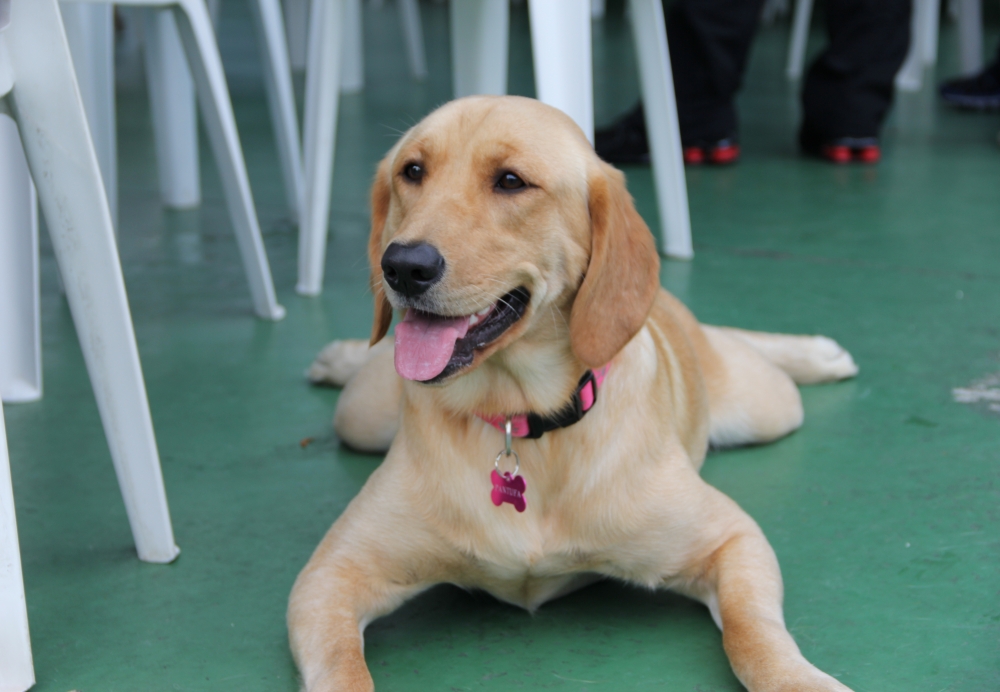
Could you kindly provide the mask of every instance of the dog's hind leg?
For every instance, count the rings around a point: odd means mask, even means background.
[[[312,384],[342,387],[355,375],[370,358],[386,348],[391,348],[391,342],[384,340],[372,348],[366,339],[335,340],[321,350],[305,374]]]
[[[709,396],[710,416],[710,441],[713,446],[730,446],[770,442],[786,435],[800,427],[803,417],[801,398],[795,383],[813,383],[837,380],[856,374],[857,368],[849,354],[833,341],[825,337],[779,335],[702,325],[701,328],[710,346],[707,352],[699,351]]]
[[[858,373],[858,368],[850,354],[834,340],[824,336],[818,336],[775,334],[724,327],[712,327],[718,330],[729,334],[744,341],[766,358],[791,376],[797,384],[811,384],[836,381],[852,377]]]
[[[391,341],[385,340],[366,352],[366,358],[348,380],[339,398],[333,420],[333,427],[340,439],[349,446],[360,451],[379,453],[387,451],[398,430],[401,406],[402,382],[394,367],[394,351]]]
[[[799,391],[790,376],[743,340],[723,329],[703,325],[702,330],[707,340],[707,350],[698,349],[709,399],[710,441],[713,446],[722,447],[770,442],[791,433],[802,424],[803,410]]]

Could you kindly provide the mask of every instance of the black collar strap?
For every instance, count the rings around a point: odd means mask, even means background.
[[[515,415],[510,418],[513,437],[533,439],[539,438],[546,432],[571,426],[581,420],[596,403],[599,388],[608,372],[609,364],[597,370],[587,370],[581,378],[568,403],[556,413],[547,416],[543,416],[533,413]],[[490,416],[478,415],[481,419],[503,432],[506,420],[503,416]]]

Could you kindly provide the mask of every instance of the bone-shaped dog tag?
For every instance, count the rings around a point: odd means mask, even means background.
[[[499,507],[503,503],[511,503],[519,513],[524,511],[526,507],[526,502],[524,495],[526,488],[526,483],[521,475],[512,476],[508,471],[501,475],[496,469],[491,472],[491,479],[493,486],[491,497],[493,504]]]

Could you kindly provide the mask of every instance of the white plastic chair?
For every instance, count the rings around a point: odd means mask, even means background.
[[[17,125],[8,117],[0,114],[0,399],[9,403],[33,401],[42,397],[42,389],[38,239],[37,200],[23,152]]]
[[[343,25],[343,39],[340,84],[340,93],[351,93],[362,90],[364,82],[362,0],[347,0]],[[422,25],[417,0],[398,0],[398,6],[410,71],[415,79],[425,79],[427,72]],[[284,0],[285,22],[288,39],[289,52],[293,69],[302,70],[306,69],[310,0]],[[382,0],[372,0],[371,5],[381,10]]]
[[[983,35],[982,0],[956,0],[957,19],[959,34],[959,54],[962,73],[966,75],[970,75],[980,72],[983,67]]]
[[[342,59],[340,93],[354,93],[364,88],[362,0],[346,0],[343,34]],[[426,61],[422,25],[420,18],[418,0],[397,0],[397,3],[410,72],[415,79],[421,80],[427,77]]]
[[[906,58],[895,78],[896,87],[904,91],[919,91],[922,87],[924,69],[936,64],[938,51],[940,0],[914,0],[910,48]],[[960,61],[964,73],[969,74],[977,72],[982,68],[982,33],[981,0],[958,0],[959,43]],[[798,80],[803,76],[806,48],[814,0],[797,0],[795,9],[786,65],[786,75],[789,80]]]
[[[79,339],[98,405],[139,557],[148,562],[170,562],[177,556],[151,419],[106,197],[84,113],[56,0],[0,0],[0,110],[15,120],[47,223]],[[15,529],[6,441],[0,422],[0,691],[22,692],[34,683]],[[0,236],[22,231],[19,227],[2,226]]]
[[[144,24],[146,69],[162,199],[165,205],[172,208],[188,208],[200,204],[197,128],[194,89],[181,39],[171,11],[152,9],[130,14]],[[301,211],[303,186],[299,132],[282,14],[278,0],[254,0],[250,4],[254,20],[286,198],[292,217],[297,219]],[[113,129],[114,85],[112,16],[110,5],[82,3],[78,0],[63,0],[63,16],[91,129]],[[96,131],[95,142],[110,196],[114,194],[114,156]],[[214,23],[213,7],[217,12],[218,2],[207,8]],[[111,167],[105,166],[105,158],[111,159]]]
[[[203,0],[126,0],[117,4],[145,7],[151,12],[147,40],[166,40],[168,45],[153,49],[152,55],[171,58],[168,38],[175,23],[194,82],[203,119],[220,173],[227,202],[250,287],[256,314],[265,319],[280,320],[286,312],[277,302],[261,235],[221,60],[210,15]],[[152,84],[153,112],[165,117],[168,124],[171,120],[171,99],[183,93],[185,88],[171,88],[167,81]],[[277,21],[278,44],[284,43],[280,11],[274,0],[258,0],[253,6],[270,13],[262,16],[272,18],[260,23],[271,26]],[[171,150],[181,151],[183,147],[161,143],[157,150],[161,160],[169,159]],[[175,56],[159,68],[162,74],[181,69]],[[298,143],[288,147],[288,158],[295,158],[298,154]],[[186,127],[188,132],[179,134],[177,139],[188,139],[194,136],[193,127]],[[105,3],[109,0],[63,0],[63,2]],[[290,77],[285,53],[286,88],[290,91]],[[281,122],[294,123],[294,104],[290,116],[282,118]],[[266,71],[280,82],[282,70]],[[289,163],[290,169],[298,171],[297,163]],[[182,121],[182,114],[178,113],[177,123]]]
[[[666,256],[689,260],[693,255],[687,194],[671,67],[662,6],[659,0],[631,0],[630,15],[637,54],[658,205],[661,218],[661,250]],[[577,0],[529,0],[529,7],[536,88],[540,100],[569,114],[592,140],[594,127],[590,22],[591,7]],[[456,97],[480,93],[506,94],[509,6],[505,0],[453,0],[451,4],[451,37],[453,56],[453,79]]]
[[[303,295],[317,295],[321,292],[325,256],[338,108],[343,74],[344,47],[347,34],[346,28],[350,13],[348,5],[354,0],[312,0],[310,11],[304,123],[305,195],[304,213],[300,222],[297,291]],[[401,0],[401,8],[407,4]],[[412,14],[416,16],[416,5]]]
[[[336,125],[344,0],[313,0],[305,108],[306,210],[300,228],[298,292],[316,296],[322,289]],[[661,0],[632,0],[631,9],[662,229],[661,244],[664,255],[684,259],[693,257],[687,195],[672,76]],[[577,0],[532,0],[529,5],[537,93],[540,100],[563,110],[594,140],[591,40],[591,4]],[[506,93],[509,14],[509,0],[453,0],[450,4],[454,96]]]
[[[114,30],[113,7],[109,5],[83,5],[75,3],[61,7],[63,22],[91,134],[107,194],[114,224],[117,230],[118,193],[114,67]]]
[[[34,678],[25,598],[7,449],[2,404],[0,404],[0,692],[24,692],[34,684]],[[0,0],[1,9],[5,0]]]

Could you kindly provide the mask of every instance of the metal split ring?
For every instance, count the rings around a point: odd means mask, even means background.
[[[497,455],[495,461],[495,467],[498,473],[501,473],[499,462],[502,457],[508,456],[513,456],[515,460],[515,469],[511,475],[516,476],[519,471],[519,457],[516,451],[512,451],[508,455],[505,450],[501,450]]]

